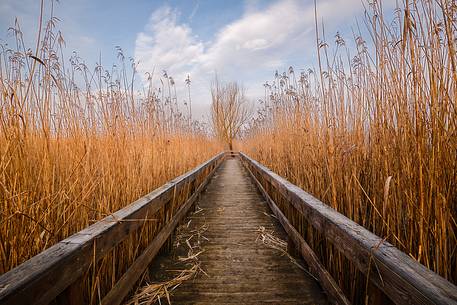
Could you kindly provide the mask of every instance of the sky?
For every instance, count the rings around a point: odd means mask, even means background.
[[[264,89],[262,84],[271,79],[276,71],[282,72],[293,66],[296,71],[305,70],[316,65],[316,46],[314,22],[314,0],[308,0],[173,0],[165,1],[147,0],[125,1],[103,0],[61,0],[54,3],[54,15],[59,18],[58,28],[62,31],[68,56],[74,51],[91,67],[102,58],[102,64],[109,66],[117,61],[115,46],[120,46],[127,57],[134,57],[138,64],[140,80],[146,78],[145,73],[154,71],[157,79],[164,69],[177,83],[178,99],[187,99],[185,79],[190,74],[193,107],[198,116],[204,116],[211,102],[210,87],[215,75],[223,81],[237,81],[245,87],[248,98],[255,100],[263,96]],[[357,20],[363,20],[365,0],[317,0],[318,21],[325,25],[326,39],[332,42],[337,31],[348,41],[352,39]],[[32,47],[35,43],[40,4],[40,0],[0,0],[0,41],[8,40],[8,28],[13,25],[16,17],[21,26],[27,44]],[[384,6],[393,7],[395,0],[385,0]],[[46,1],[45,11],[49,12],[52,1]]]

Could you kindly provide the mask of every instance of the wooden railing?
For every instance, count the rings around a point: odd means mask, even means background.
[[[81,298],[81,283],[88,270],[129,237],[139,232],[150,219],[161,218],[161,223],[152,239],[111,287],[101,300],[101,304],[120,304],[138,281],[152,260],[168,239],[179,222],[186,214],[208,182],[214,172],[226,156],[238,156],[248,170],[276,216],[292,241],[334,303],[350,304],[345,295],[298,230],[285,215],[273,199],[280,197],[304,217],[311,226],[337,248],[375,285],[392,301],[398,304],[457,304],[457,287],[417,262],[384,240],[344,216],[243,153],[229,153],[220,154],[185,174],[171,181],[147,195],[89,227],[63,240],[12,270],[0,276],[0,304],[47,304],[53,302],[65,304],[80,304],[84,302]]]
[[[349,304],[348,300],[303,237],[287,218],[272,198],[281,198],[291,206],[306,219],[307,223],[320,233],[343,254],[349,260],[375,285],[389,298],[386,302],[392,301],[398,304],[457,304],[457,287],[442,277],[428,269],[386,241],[323,203],[317,199],[244,154],[240,153],[240,158],[267,201],[271,209],[280,222],[311,270],[334,302],[340,304]]]
[[[152,260],[167,240],[179,222],[186,214],[217,168],[225,158],[226,153],[221,153],[185,174],[171,181],[122,209],[79,232],[61,241],[10,271],[0,276],[0,304],[4,305],[35,304],[47,304],[51,302],[66,304],[80,304],[85,302],[81,298],[81,279],[87,271],[123,241],[143,227],[149,220],[153,221],[156,214],[161,213],[161,224],[152,240],[136,258],[126,271],[114,284],[102,300],[101,304],[120,304],[139,279]]]

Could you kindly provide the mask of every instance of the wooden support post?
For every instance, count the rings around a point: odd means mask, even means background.
[[[64,290],[61,294],[56,297],[55,303],[58,305],[75,305],[84,304],[84,297],[83,299],[84,291],[83,279],[84,278],[80,277],[73,283]]]
[[[367,293],[369,298],[367,304],[374,305],[391,305],[396,304],[390,299],[389,299],[387,295],[373,283],[370,281],[368,285],[368,289]]]

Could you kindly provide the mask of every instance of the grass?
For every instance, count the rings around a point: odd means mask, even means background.
[[[381,1],[369,4],[365,29],[370,39],[368,44],[360,34],[354,33],[355,54],[351,54],[346,42],[338,33],[335,37],[335,45],[331,48],[325,39],[323,27],[316,26],[318,68],[296,75],[292,67],[282,74],[276,73],[274,81],[265,84],[265,99],[246,141],[239,146],[251,156],[322,200],[340,212],[387,240],[418,261],[452,282],[457,283],[457,227],[456,223],[457,199],[457,111],[456,29],[455,24],[457,8],[452,1],[407,1],[390,16],[384,14]],[[364,303],[363,279],[323,238],[306,230],[307,226],[295,211],[296,225],[307,238],[337,280],[354,302]]]

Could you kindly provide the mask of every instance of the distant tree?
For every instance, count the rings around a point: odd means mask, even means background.
[[[211,116],[213,128],[219,139],[226,143],[229,149],[233,150],[233,140],[240,135],[243,127],[247,122],[251,115],[244,92],[244,89],[235,82],[231,82],[226,84],[221,84],[216,77],[211,87],[212,100],[211,109]]]

